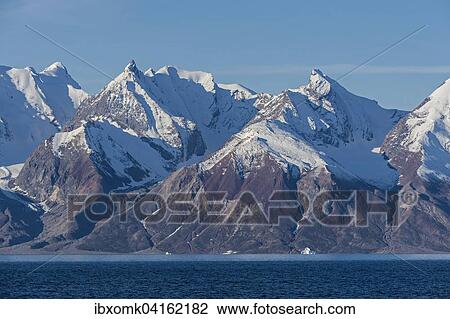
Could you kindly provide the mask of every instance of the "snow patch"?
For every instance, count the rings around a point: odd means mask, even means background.
[[[90,151],[89,147],[86,141],[85,130],[84,124],[70,132],[61,132],[55,134],[52,140],[52,150],[54,155],[60,157],[64,154],[61,152],[61,148],[66,147],[70,144],[74,144],[77,149],[81,149],[89,153]]]

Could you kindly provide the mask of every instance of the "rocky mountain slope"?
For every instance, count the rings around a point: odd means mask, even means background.
[[[161,250],[182,253],[226,253],[230,252],[273,253],[298,253],[308,246],[318,252],[446,252],[450,251],[449,186],[449,151],[448,147],[450,98],[449,80],[444,83],[410,114],[380,108],[376,103],[353,95],[319,71],[314,70],[307,85],[270,98],[254,119],[240,132],[232,137],[224,147],[198,165],[179,170],[152,190],[164,196],[180,191],[195,194],[193,200],[200,208],[203,200],[198,194],[207,191],[221,191],[226,192],[224,218],[219,224],[207,224],[199,222],[176,224],[167,219],[161,224],[146,223],[146,229],[152,236],[154,247]],[[400,199],[396,214],[390,217],[397,222],[390,224],[383,215],[369,215],[362,228],[355,221],[347,226],[330,226],[325,220],[343,220],[346,216],[355,214],[357,205],[375,206],[358,197],[354,202],[341,202],[326,206],[326,215],[318,216],[311,207],[305,207],[299,195],[288,198],[298,202],[296,219],[282,220],[276,225],[247,225],[226,223],[234,216],[239,197],[250,191],[264,208],[275,190],[296,190],[314,196],[322,191],[331,190],[365,190],[372,201],[385,202],[386,196],[382,190],[400,190]]]
[[[26,162],[15,182],[18,188],[36,201],[45,203],[51,212],[66,210],[65,204],[67,195],[81,193],[97,193],[147,187],[161,180],[178,167],[200,160],[207,154],[217,149],[233,134],[239,131],[257,112],[255,93],[239,85],[220,85],[214,82],[212,75],[204,72],[178,70],[173,67],[165,67],[158,71],[149,70],[143,73],[132,60],[124,70],[99,93],[85,100],[77,110],[73,118],[61,131],[39,145]],[[61,229],[61,224],[65,227],[64,221],[52,221],[44,231],[54,237],[67,238],[67,229]],[[67,216],[62,214],[60,220]]]
[[[5,247],[17,245],[32,240],[42,232],[43,226],[41,218],[43,211],[37,206],[24,197],[5,190],[0,190],[0,247]]]
[[[181,169],[165,180],[153,190],[165,196],[175,192],[184,192],[196,194],[206,191],[226,191],[226,209],[222,213],[230,219],[240,197],[250,191],[260,203],[267,204],[274,190],[288,190],[301,191],[313,196],[324,190],[342,189],[347,190],[388,190],[395,187],[399,176],[379,151],[385,136],[406,113],[400,111],[383,109],[375,102],[352,94],[318,70],[313,70],[308,84],[297,89],[288,90],[267,99],[254,119],[240,132],[236,134],[219,150],[197,165]],[[168,222],[146,225],[146,229],[153,234],[155,246],[163,250],[187,253],[223,253],[229,251],[263,253],[273,252],[286,253],[299,252],[308,246],[320,252],[345,251],[382,251],[387,245],[383,239],[386,231],[380,218],[372,219],[372,229],[351,227],[326,227],[317,222],[315,226],[303,224],[308,216],[307,208],[300,205],[298,209],[298,220],[284,220],[277,225],[229,225],[225,222],[218,225],[207,225],[200,223],[190,223],[175,225]],[[347,215],[352,208],[345,204],[329,208],[329,215]],[[200,198],[194,198],[199,206]]]
[[[173,67],[166,67],[156,72],[150,70],[144,73],[140,71],[132,60],[125,69],[98,94],[86,100],[78,109],[74,117],[61,132],[42,143],[27,161],[16,181],[18,186],[26,191],[28,195],[41,200],[64,200],[69,192],[93,190],[107,192],[118,188],[122,189],[153,184],[162,179],[170,172],[190,161],[200,160],[204,155],[217,149],[234,133],[240,130],[256,113],[257,109],[254,105],[257,97],[248,90],[239,88],[225,89],[216,84],[211,74],[179,70]],[[88,181],[89,189],[83,181]],[[83,170],[87,167],[93,168],[88,170]],[[69,183],[66,178],[72,179]]]
[[[400,174],[399,184],[403,186],[404,191],[418,194],[417,204],[407,207],[402,211],[403,227],[398,231],[402,239],[414,237],[414,245],[423,246],[431,240],[435,242],[436,250],[448,251],[450,222],[450,185],[449,181],[450,171],[450,79],[442,84],[429,96],[421,103],[388,134],[382,148],[390,163]],[[402,246],[402,240],[398,240],[397,246]]]
[[[441,85],[415,109],[397,125],[387,137],[383,149],[390,159],[391,164],[397,168],[402,174],[402,181],[406,182],[417,177],[429,181],[438,180],[448,184],[450,172],[450,80],[447,80]]]
[[[395,184],[397,176],[377,150],[381,145],[386,135],[406,112],[383,109],[374,101],[354,95],[346,90],[336,82],[317,70],[313,70],[308,84],[297,89],[287,90],[267,100],[255,118],[240,132],[234,136],[223,148],[201,164],[202,170],[211,170],[225,158],[229,157],[241,176],[252,171],[266,155],[282,166],[284,171],[289,167],[293,167],[299,175],[315,169],[326,169],[343,179],[358,180],[368,184],[382,188],[387,188]],[[231,161],[225,161],[229,166]]]
[[[19,175],[9,187],[21,194],[22,202],[33,201],[46,213],[38,214],[37,233],[16,226],[16,233],[25,232],[29,239],[19,240],[13,248],[74,251],[202,253],[297,253],[308,247],[318,252],[439,252],[450,250],[448,186],[449,170],[449,91],[448,80],[411,113],[384,109],[374,101],[353,94],[319,70],[313,70],[306,85],[284,91],[277,95],[259,94],[239,84],[217,84],[211,74],[168,67],[141,72],[132,60],[119,75],[97,94],[83,101],[72,118],[55,134],[41,143],[27,160]],[[123,208],[109,219],[94,221],[87,218],[84,211],[77,212],[73,218],[68,218],[67,196],[73,194],[114,193],[131,191],[138,193],[152,192],[166,198],[177,192],[186,193],[170,209],[177,212],[176,222],[166,217],[162,222],[154,223]],[[292,217],[269,222],[262,215],[256,223],[242,225],[240,214],[263,210],[274,200],[273,191],[284,191]],[[188,214],[205,205],[204,191],[224,193],[219,202],[224,203],[223,218],[213,223],[203,223]],[[398,212],[388,218],[377,213],[362,217],[354,214],[361,207],[377,211],[389,192],[398,191],[416,196],[417,202],[408,204],[403,200],[397,210],[394,202],[388,202],[385,209]],[[349,195],[346,200],[331,203],[321,197],[316,203],[305,201],[305,196],[311,199],[325,190],[337,190]],[[329,227],[331,222],[347,220],[354,216],[347,225]],[[353,190],[365,191],[368,197],[349,192]],[[158,214],[151,205],[148,213]],[[399,225],[392,225],[392,219],[399,220]]]

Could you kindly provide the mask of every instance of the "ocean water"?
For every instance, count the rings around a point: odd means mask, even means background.
[[[392,256],[377,257],[367,256],[317,256],[208,256],[90,256],[0,256],[0,298],[7,298],[450,298],[450,260],[448,256],[423,257],[419,256],[396,257]]]

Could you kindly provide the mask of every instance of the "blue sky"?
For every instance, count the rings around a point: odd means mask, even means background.
[[[352,92],[378,100],[384,107],[410,109],[416,105],[444,80],[450,77],[450,18],[450,2],[446,1],[326,1],[211,1],[174,1],[170,0],[146,1],[68,1],[46,0],[40,1],[0,0],[0,64],[21,67],[30,65],[40,69],[55,61],[62,61],[76,80],[91,93],[98,91],[109,81],[106,77],[38,36],[26,28],[26,23],[91,63],[104,72],[113,76],[119,73],[132,57],[141,69],[156,68],[166,65],[174,65],[187,69],[210,71],[219,82],[239,82],[255,90],[276,93],[283,89],[295,87],[306,82],[311,68],[318,67],[330,76],[337,78],[352,68],[423,25],[427,27],[340,82]]]

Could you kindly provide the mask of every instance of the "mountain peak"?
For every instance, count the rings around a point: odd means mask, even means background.
[[[25,70],[27,70],[33,74],[37,74],[36,70],[32,67],[31,66],[27,66],[26,68],[25,66]]]
[[[432,117],[435,121],[443,117],[445,118],[445,114],[450,114],[450,78],[440,85],[423,101],[411,112],[411,115],[417,115],[421,118],[428,117]]]
[[[311,71],[310,75],[313,76],[318,75],[322,77],[322,78],[326,78],[327,76],[326,74],[319,69],[317,68],[313,68]]]
[[[258,93],[240,84],[236,83],[232,83],[228,84],[224,83],[219,83],[218,86],[223,89],[230,91],[233,94],[238,95],[243,98],[249,98],[256,95]]]
[[[174,66],[170,65],[166,66],[164,66],[159,69],[156,73],[164,74],[169,76],[172,77],[179,77],[178,72],[178,68]]]
[[[154,76],[156,72],[155,71],[153,68],[150,68],[143,73],[147,76]]]
[[[309,92],[313,92],[318,97],[323,97],[327,95],[331,90],[331,86],[332,80],[321,71],[318,69],[313,69],[310,75],[309,82],[306,87],[306,88]]]
[[[139,70],[138,69],[136,63],[134,59],[132,59],[126,66],[124,70],[124,72],[129,71],[135,73]]]
[[[67,75],[68,73],[67,68],[60,62],[55,62],[46,68],[41,72],[47,75],[56,76]]]
[[[190,71],[181,69],[174,66],[166,66],[157,71],[157,73],[169,75],[172,78],[177,78],[186,80],[194,82],[203,86],[205,90],[210,92],[214,90],[216,86],[215,82],[214,77],[211,73],[200,71]]]
[[[450,152],[450,134],[448,130],[450,126],[450,81],[448,80],[442,84],[414,110],[410,114],[407,119],[406,124],[410,131],[404,144],[407,145],[409,150],[413,152],[417,152],[423,149],[425,144],[430,143],[432,134],[436,139],[447,152]]]

